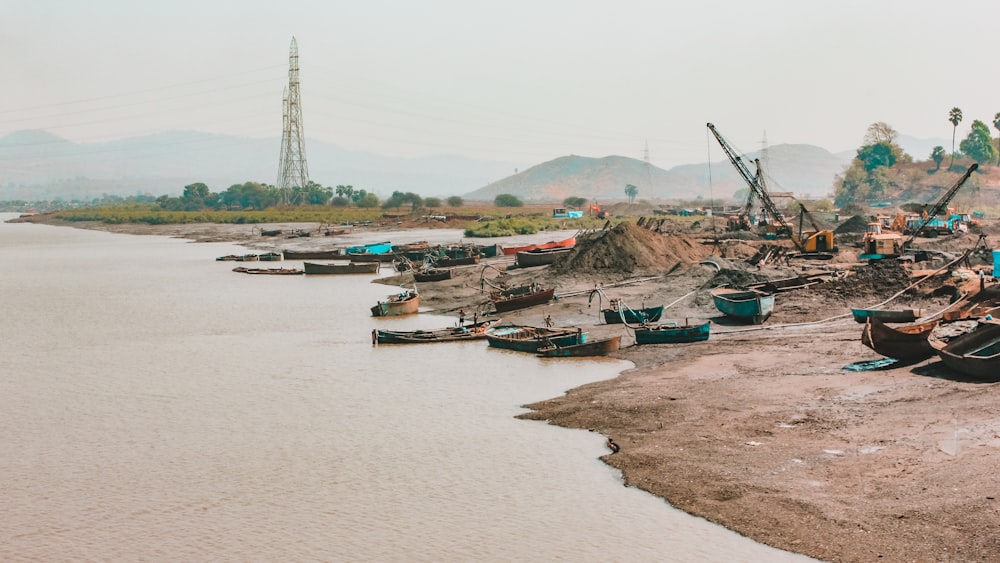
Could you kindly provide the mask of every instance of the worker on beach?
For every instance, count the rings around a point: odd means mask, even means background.
[[[464,308],[460,308],[459,315],[459,326],[460,326],[464,325],[465,315],[465,313]]]

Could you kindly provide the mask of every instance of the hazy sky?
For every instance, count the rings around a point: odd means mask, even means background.
[[[3,0],[0,4],[0,136],[22,129],[43,129],[76,142],[95,142],[173,130],[193,130],[259,138],[281,137],[281,102],[292,36],[298,40],[306,143],[321,139],[346,148],[407,157],[446,153],[511,162],[524,168],[568,153],[596,157],[614,154],[640,158],[647,142],[652,163],[662,167],[725,158],[704,127],[709,120],[739,149],[753,152],[763,144],[810,143],[835,151],[858,148],[869,124],[884,120],[903,135],[951,139],[948,111],[957,105],[965,113],[957,137],[963,139],[975,118],[990,124],[1000,108],[1000,84],[994,59],[1000,50],[1000,3],[983,1],[808,0],[718,1],[502,0],[349,1],[177,0],[152,3],[127,0]]]

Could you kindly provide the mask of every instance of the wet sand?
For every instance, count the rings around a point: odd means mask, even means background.
[[[1000,559],[1000,481],[993,474],[1000,456],[1000,390],[996,384],[969,383],[953,375],[936,359],[873,371],[847,371],[845,365],[882,358],[859,342],[862,326],[849,317],[850,298],[833,298],[820,286],[779,295],[774,316],[761,327],[733,325],[719,317],[702,287],[716,274],[714,267],[694,264],[632,285],[612,286],[618,279],[546,274],[546,267],[510,271],[511,279],[556,283],[559,299],[544,306],[503,314],[504,322],[540,325],[547,314],[560,326],[582,326],[593,338],[620,333],[623,348],[615,355],[636,365],[617,378],[570,390],[566,395],[531,405],[524,418],[595,431],[613,438],[621,450],[602,459],[623,472],[625,483],[664,498],[674,506],[772,546],[829,561],[990,561]],[[708,342],[634,347],[631,332],[621,325],[605,325],[598,319],[599,299],[589,300],[589,290],[602,282],[607,293],[634,306],[670,303],[686,295],[664,317],[713,318],[713,334]],[[421,284],[422,306],[447,315],[486,299],[478,285],[483,267],[464,267],[449,281]],[[247,236],[247,226],[203,225],[164,226],[73,224],[77,227],[245,244],[257,248],[259,240]],[[947,305],[948,298],[918,292],[895,304],[935,310]],[[389,284],[409,281],[405,274],[381,281]],[[968,237],[956,246],[973,244]]]

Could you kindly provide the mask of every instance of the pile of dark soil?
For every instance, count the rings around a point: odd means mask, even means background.
[[[834,230],[835,234],[852,233],[864,233],[867,228],[868,220],[859,215],[855,215],[842,223]]]
[[[576,251],[553,264],[550,268],[555,274],[591,274],[596,273],[628,276],[638,274],[660,274],[671,271],[679,265],[692,265],[710,255],[712,247],[704,245],[696,238],[684,234],[662,235],[637,226],[630,222],[623,222],[614,228],[578,238]]]
[[[823,292],[831,297],[837,297],[849,301],[870,301],[888,298],[911,284],[911,280],[908,271],[897,259],[882,259],[854,269],[850,275],[840,280],[834,280],[823,285]]]
[[[726,286],[739,289],[744,289],[751,284],[768,281],[768,276],[750,271],[739,269],[723,268],[704,286],[707,288],[721,287]]]

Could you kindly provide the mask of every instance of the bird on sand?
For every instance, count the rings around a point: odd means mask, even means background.
[[[619,445],[613,441],[612,437],[608,437],[607,442],[607,446],[611,451],[613,453],[617,453],[620,449]]]

